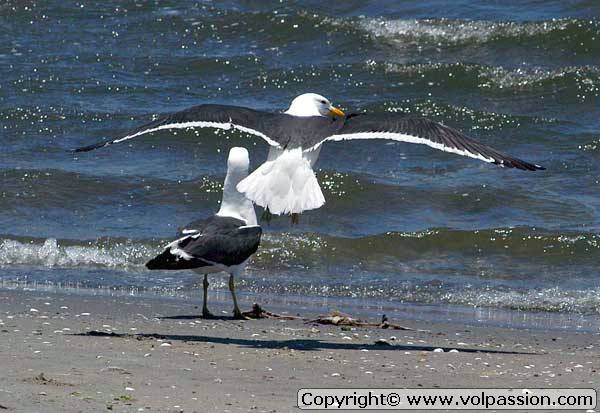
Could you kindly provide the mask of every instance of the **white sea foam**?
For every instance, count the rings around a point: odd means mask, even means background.
[[[571,21],[566,20],[559,20],[544,22],[529,22],[525,23],[481,21],[465,21],[442,19],[409,20],[401,19],[379,19],[367,18],[359,21],[359,27],[371,35],[391,40],[414,42],[418,43],[427,40],[443,44],[454,44],[468,42],[483,43],[495,38],[508,37],[534,36],[567,29]]]
[[[443,302],[450,304],[459,304],[477,307],[487,307],[513,309],[529,311],[542,311],[592,314],[600,314],[600,288],[580,289],[565,289],[558,287],[550,288],[519,290],[503,290],[492,288],[483,289],[478,287],[448,292],[443,295]],[[435,301],[440,299],[436,296]]]
[[[11,239],[0,240],[0,266],[26,265],[31,266],[54,267],[71,267],[88,266],[116,268],[120,267],[125,268],[142,266],[146,259],[156,252],[155,248],[144,245],[125,242],[117,242],[110,244],[91,242],[87,245],[61,245],[55,238],[50,238],[42,242],[23,242]]]
[[[578,93],[596,94],[600,93],[600,70],[594,66],[567,66],[549,70],[544,68],[531,66],[514,68],[507,68],[500,66],[486,66],[474,64],[453,63],[449,64],[440,63],[434,64],[410,64],[384,63],[380,65],[370,60],[366,65],[378,67],[382,66],[387,73],[399,73],[413,77],[419,76],[424,79],[450,79],[464,74],[463,78],[467,76],[472,76],[475,86],[485,89],[517,89],[524,90],[538,88],[547,83],[563,88],[570,84]],[[567,83],[563,85],[557,84],[566,79]]]

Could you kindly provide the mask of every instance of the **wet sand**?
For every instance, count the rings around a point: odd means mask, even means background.
[[[296,320],[260,320],[238,321],[227,317],[211,320],[198,319],[199,307],[174,300],[157,298],[91,296],[69,294],[0,290],[0,411],[37,412],[147,411],[160,412],[281,412],[300,411],[295,407],[297,389],[310,387],[598,387],[600,367],[598,334],[472,326],[456,323],[420,323],[413,321],[389,320],[412,328],[430,330],[426,332],[324,325]],[[230,310],[228,303],[211,303],[211,309],[216,315]],[[316,314],[301,314],[309,319]]]

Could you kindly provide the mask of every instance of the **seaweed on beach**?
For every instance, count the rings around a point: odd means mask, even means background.
[[[259,304],[254,303],[251,310],[243,313],[244,316],[254,319],[271,318],[289,320],[302,320],[308,324],[313,323],[327,325],[331,325],[349,327],[374,327],[378,328],[408,331],[429,332],[429,330],[421,330],[390,323],[386,315],[383,315],[380,323],[366,322],[343,313],[339,312],[334,312],[329,315],[322,315],[314,319],[308,319],[298,316],[280,315],[264,310]]]
[[[373,327],[385,329],[390,329],[408,331],[429,332],[429,330],[423,330],[407,327],[392,323],[390,323],[386,315],[383,315],[381,323],[367,322],[360,320],[339,312],[335,312],[330,315],[324,316],[319,316],[318,318],[306,321],[306,323],[315,323],[319,324],[340,326],[359,327]]]

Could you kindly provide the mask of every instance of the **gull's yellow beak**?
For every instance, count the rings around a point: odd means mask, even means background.
[[[342,117],[345,116],[345,113],[341,110],[340,109],[333,106],[330,106],[329,108],[330,114]]]

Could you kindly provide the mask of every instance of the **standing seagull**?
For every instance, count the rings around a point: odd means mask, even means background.
[[[263,138],[271,147],[266,161],[236,187],[249,199],[274,214],[292,214],[292,221],[297,223],[297,213],[322,207],[325,200],[312,168],[318,157],[323,143],[327,141],[340,141],[358,139],[386,139],[401,142],[423,144],[439,150],[473,158],[505,167],[533,171],[545,168],[517,159],[471,139],[459,131],[427,119],[396,113],[366,113],[345,115],[341,110],[333,106],[328,99],[312,92],[295,97],[287,111],[280,113],[266,112],[243,107],[209,104],[200,105],[159,118],[134,130],[122,137],[80,148],[76,152],[87,151],[126,141],[141,135],[166,129],[201,128],[233,129]]]
[[[220,209],[216,214],[209,218],[192,222],[179,232],[177,240],[169,244],[161,254],[149,261],[145,266],[151,270],[182,270],[191,269],[204,275],[203,286],[204,292],[202,317],[212,317],[207,307],[208,273],[223,272],[229,273],[229,286],[234,306],[233,314],[235,318],[244,319],[238,306],[234,288],[234,276],[242,273],[249,258],[256,252],[260,242],[262,231],[257,221],[253,204],[244,195],[237,191],[236,187],[240,181],[248,176],[249,158],[246,148],[233,147],[230,151],[228,159],[228,169],[224,184],[222,201]]]

